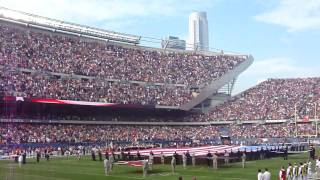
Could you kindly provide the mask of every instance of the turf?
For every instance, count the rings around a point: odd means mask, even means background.
[[[185,170],[180,164],[177,168],[176,174],[172,175],[171,172],[171,167],[168,165],[154,165],[153,169],[146,178],[142,177],[142,167],[129,167],[125,165],[116,165],[111,175],[106,177],[104,174],[103,163],[98,161],[91,161],[89,157],[85,157],[79,161],[74,157],[64,158],[59,158],[51,159],[49,163],[42,159],[41,163],[36,163],[34,159],[28,160],[28,164],[20,166],[12,161],[0,161],[0,180],[113,180],[136,179],[161,180],[177,180],[179,176],[182,176],[184,180],[190,180],[192,176],[196,176],[198,180],[214,180],[212,179],[221,180],[256,180],[257,169],[268,167],[272,175],[272,179],[277,179],[278,171],[282,165],[286,166],[290,162],[299,162],[307,160],[307,154],[300,154],[298,155],[293,155],[289,156],[289,160],[285,161],[281,158],[275,158],[266,160],[252,161],[247,162],[247,167],[243,169],[240,163],[234,163],[227,167],[222,166],[216,171],[212,170],[205,166],[200,166],[192,167],[190,166]]]

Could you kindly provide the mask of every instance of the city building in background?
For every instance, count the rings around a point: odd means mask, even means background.
[[[209,43],[208,26],[207,16],[206,12],[192,12],[189,17],[189,36],[187,49],[190,50],[208,51],[209,47]]]
[[[169,36],[167,37],[163,40],[161,42],[161,46],[163,49],[167,49],[167,48],[171,49],[175,49],[184,50],[186,49],[186,41],[178,38],[178,37],[173,36]]]

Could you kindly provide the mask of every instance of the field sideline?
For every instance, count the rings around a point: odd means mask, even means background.
[[[182,176],[184,180],[190,180],[192,176],[196,176],[198,180],[210,180],[214,179],[221,180],[255,180],[256,178],[258,168],[264,169],[267,166],[272,175],[272,180],[277,180],[279,170],[282,165],[286,166],[290,162],[299,162],[307,160],[308,154],[304,153],[305,154],[293,155],[289,156],[289,160],[285,161],[281,158],[276,158],[265,160],[247,162],[247,167],[243,169],[240,163],[234,163],[229,167],[220,167],[217,172],[204,166],[198,166],[194,167],[188,166],[186,170],[183,169],[182,165],[177,165],[177,173],[173,175],[171,173],[171,169],[170,165],[154,165],[154,170],[149,173],[148,177],[144,178],[142,176],[142,167],[131,167],[124,165],[116,165],[111,176],[105,176],[104,174],[103,163],[99,161],[91,161],[90,157],[85,157],[78,161],[75,157],[61,158],[57,158],[51,159],[49,163],[42,159],[38,165],[35,160],[36,159],[28,160],[26,165],[20,167],[15,163],[11,161],[0,161],[0,180],[107,180],[141,179],[156,180],[177,180],[178,176]]]

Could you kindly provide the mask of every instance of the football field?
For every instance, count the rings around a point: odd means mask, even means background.
[[[198,180],[210,180],[214,179],[221,180],[255,180],[257,175],[257,171],[260,167],[263,170],[266,166],[271,173],[274,180],[278,179],[278,173],[281,166],[283,165],[287,168],[288,163],[303,162],[307,160],[308,154],[300,154],[298,155],[290,155],[289,160],[285,161],[281,158],[275,158],[266,160],[252,161],[247,162],[247,167],[243,169],[240,163],[233,163],[228,167],[221,166],[217,171],[215,171],[205,166],[195,166],[197,167],[188,166],[187,169],[183,169],[182,165],[177,165],[177,170],[175,174],[171,174],[171,165],[154,165],[153,171],[150,171],[148,176],[144,178],[142,175],[142,167],[130,167],[126,165],[115,165],[113,172],[110,176],[105,176],[103,166],[103,162],[97,161],[92,161],[89,157],[85,157],[78,161],[75,157],[61,158],[52,158],[48,163],[43,159],[41,159],[40,163],[36,163],[35,159],[28,159],[27,164],[21,166],[11,161],[0,161],[0,179],[3,180],[110,180],[139,179],[162,180],[177,180],[180,175],[185,179],[191,180],[192,176],[196,176]]]

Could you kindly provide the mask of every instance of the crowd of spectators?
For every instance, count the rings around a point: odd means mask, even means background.
[[[189,53],[167,52],[139,47],[115,45],[61,34],[37,30],[29,28],[0,23],[0,65],[2,69],[0,76],[0,91],[8,95],[18,95],[30,97],[52,98],[60,99],[129,104],[179,106],[193,98],[190,88],[206,83],[220,76],[247,58],[227,55],[206,55]],[[19,67],[37,72],[31,75],[19,73],[11,74],[11,71],[17,71]],[[69,75],[80,75],[95,77],[91,80],[79,79],[71,79]],[[67,78],[50,77],[48,72],[66,74]],[[147,82],[144,84],[132,83],[131,81]],[[186,86],[176,86],[167,84],[183,84]]]
[[[195,126],[166,126],[118,125],[96,125],[44,124],[20,123],[2,123],[0,127],[0,144],[44,143],[70,143],[89,142],[94,143],[112,141],[127,141],[131,142],[148,141],[175,141],[179,142],[184,141],[204,141],[218,138],[222,135],[234,138],[245,138],[249,139],[256,138],[278,138],[293,137],[295,133],[295,126],[288,124],[273,124],[257,125],[253,124],[239,125],[234,124],[230,125]],[[315,135],[315,130],[314,125],[310,124],[299,124],[297,129],[300,136]]]
[[[297,134],[296,132],[294,123],[280,123],[278,124],[254,124],[246,125],[234,125],[228,126],[229,130],[229,134],[231,137],[240,138],[260,138],[281,137],[294,137],[295,135],[300,136],[316,135],[316,130],[315,125],[314,125],[310,123],[305,123],[297,124]]]
[[[149,85],[144,85],[122,82],[111,82],[95,79],[90,80],[78,79],[62,78],[58,79],[54,77],[50,77],[39,74],[34,74],[18,72],[5,72],[7,73],[0,72],[0,86],[5,96],[18,96],[27,97],[46,98],[68,100],[72,100],[96,102],[116,103],[127,104],[158,105],[179,106],[191,99],[193,97],[191,91],[183,87],[177,87]]]
[[[43,71],[56,72],[68,74],[75,74],[89,76],[96,76],[110,79],[138,81],[161,83],[167,83],[191,85],[196,86],[217,78],[243,61],[247,57],[240,57],[228,55],[205,55],[188,53],[166,52],[159,50],[154,50],[137,47],[123,46],[103,43],[91,40],[87,40],[77,37],[68,36],[56,33],[38,31],[31,28],[16,27],[2,23],[0,26],[0,65],[6,65],[11,64],[17,67]]]
[[[314,110],[317,109],[317,115],[320,109],[315,107],[320,105],[319,98],[320,100],[320,78],[297,78],[295,79],[270,79],[261,83],[258,85],[236,96],[232,100],[213,108],[206,116],[201,116],[198,120],[206,121],[219,120],[265,120],[294,119],[296,114],[298,119],[303,119],[307,120],[311,118],[314,118],[315,114]]]

